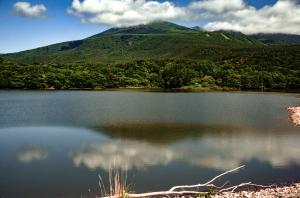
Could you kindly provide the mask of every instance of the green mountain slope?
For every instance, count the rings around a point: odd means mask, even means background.
[[[260,41],[266,44],[300,44],[300,35],[286,34],[254,34],[256,35],[251,35],[251,37]]]
[[[247,47],[253,47],[262,45],[263,44],[259,41],[242,34],[237,35],[226,32],[205,32],[181,26],[168,22],[154,22],[154,23],[125,28],[113,28],[101,33],[82,40],[66,42],[17,53],[3,55],[4,57],[13,60],[26,63],[39,62],[43,63],[50,62],[64,63],[83,62],[112,62],[129,61],[137,59],[160,58],[179,58],[202,59],[211,59],[218,57],[226,51],[232,48]]]
[[[93,37],[101,36],[103,35],[122,34],[161,34],[180,33],[195,33],[196,31],[192,29],[169,22],[164,21],[162,22],[154,22],[149,24],[143,25],[139,25],[130,27],[122,28],[112,28],[108,30],[94,36]]]

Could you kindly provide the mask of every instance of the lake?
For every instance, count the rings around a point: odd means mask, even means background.
[[[195,184],[204,182],[225,171],[243,164],[247,166],[238,173],[229,175],[218,181],[223,184],[227,179],[232,184],[250,181],[261,184],[300,181],[300,128],[292,125],[289,121],[289,114],[287,107],[300,104],[299,94],[277,93],[242,92],[176,93],[118,90],[120,91],[0,91],[0,198],[55,197],[65,198],[74,197],[93,197],[100,195],[99,182],[99,175],[108,182],[108,172],[113,167],[127,173],[127,182],[135,192],[165,190],[175,185],[186,184]]]

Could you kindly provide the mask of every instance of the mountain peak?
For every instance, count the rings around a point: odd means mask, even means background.
[[[146,24],[143,24],[134,26],[117,28],[112,28],[99,34],[94,36],[104,35],[119,34],[156,34],[175,33],[185,33],[193,31],[192,29],[182,26],[166,21],[157,21]]]
[[[196,30],[203,32],[206,30],[202,27],[198,26],[195,26],[190,28]]]

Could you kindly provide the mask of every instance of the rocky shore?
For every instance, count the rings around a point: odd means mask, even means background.
[[[300,198],[300,183],[296,183],[294,184],[282,186],[276,186],[269,188],[262,189],[258,189],[244,190],[236,192],[223,192],[223,193],[211,196],[213,198]]]
[[[291,115],[290,114],[290,118],[291,122],[297,126],[298,125],[300,125],[300,106],[296,106],[298,107],[289,107],[288,110],[289,110]]]
[[[181,195],[173,196],[155,196],[155,198],[171,198],[169,197],[176,198],[300,198],[300,183],[293,183],[295,184],[276,186],[268,188],[254,188],[238,190],[234,192],[229,191],[215,194],[206,194],[200,195],[202,194],[195,196],[196,195],[191,195],[179,196]]]

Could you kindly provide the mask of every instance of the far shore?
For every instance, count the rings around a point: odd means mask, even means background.
[[[259,89],[244,89],[225,87],[190,87],[172,88],[150,87],[138,87],[131,86],[127,87],[123,87],[105,88],[70,88],[57,89],[52,87],[48,88],[36,89],[0,89],[1,90],[22,90],[27,91],[25,90],[34,91],[123,91],[121,90],[128,91],[133,90],[140,91],[161,92],[264,92],[285,93],[300,93],[300,90],[296,89],[263,89],[265,90]]]

